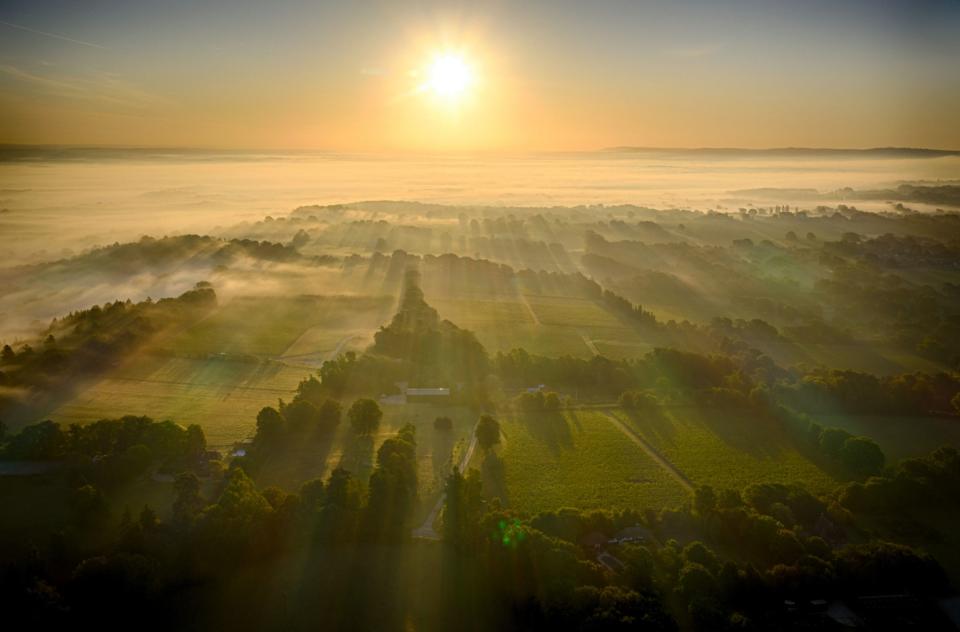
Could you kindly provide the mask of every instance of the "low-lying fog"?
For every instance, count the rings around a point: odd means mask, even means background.
[[[296,155],[204,154],[195,152],[176,154],[71,151],[57,156],[16,156],[0,161],[0,249],[6,255],[4,264],[51,260],[89,247],[151,235],[216,232],[214,228],[273,214],[285,214],[299,205],[387,199],[444,203],[519,206],[587,205],[628,203],[662,208],[734,209],[752,202],[770,204],[770,198],[742,193],[743,189],[813,189],[826,195],[844,187],[874,189],[895,187],[897,183],[960,178],[960,156],[917,157],[907,154],[884,154],[879,157],[820,155],[802,156],[740,153],[724,155],[666,152],[602,152],[571,154],[439,156],[390,156],[327,154]],[[775,203],[810,204],[809,191],[794,191],[779,195]],[[890,208],[884,201],[857,204],[864,209]]]
[[[934,199],[916,200],[907,194],[886,196],[904,183],[951,184],[960,183],[960,156],[895,149],[869,153],[614,151],[575,154],[403,156],[308,154],[275,155],[182,153],[110,150],[8,150],[0,151],[0,321],[0,334],[9,339],[29,334],[54,316],[106,301],[177,295],[200,280],[215,280],[222,299],[236,294],[350,292],[336,273],[314,257],[369,254],[378,236],[346,224],[339,230],[332,224],[369,219],[408,225],[412,242],[393,240],[388,247],[438,254],[449,252],[494,258],[479,241],[464,250],[466,230],[456,234],[457,210],[415,212],[400,204],[392,216],[376,205],[334,216],[323,241],[312,228],[310,245],[294,260],[232,258],[229,271],[211,254],[225,245],[220,239],[184,246],[188,251],[172,253],[159,246],[146,262],[142,249],[76,258],[98,246],[135,241],[145,236],[200,234],[227,239],[252,239],[289,243],[298,226],[261,223],[266,216],[287,217],[295,207],[372,200],[404,200],[454,205],[472,217],[472,204],[503,209],[503,215],[524,215],[524,207],[585,207],[555,213],[586,223],[614,219],[595,205],[631,204],[660,210],[687,209],[736,213],[744,207],[789,204],[793,210],[845,203],[866,210],[891,211],[899,203],[917,211],[958,208],[957,186],[947,187]],[[564,236],[545,233],[537,238],[562,242],[571,252],[582,248],[582,230]],[[438,225],[436,233],[421,243],[416,226]],[[720,233],[700,236],[727,245],[730,237]]]

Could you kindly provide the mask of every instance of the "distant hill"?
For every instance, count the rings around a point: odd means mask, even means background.
[[[844,158],[933,158],[951,156],[960,156],[960,150],[949,150],[901,147],[884,147],[859,149],[845,148],[812,148],[792,147],[759,149],[737,148],[660,148],[620,146],[605,149],[606,152],[611,152],[646,154],[670,154],[680,156],[727,157],[731,158],[742,157],[821,157]]]

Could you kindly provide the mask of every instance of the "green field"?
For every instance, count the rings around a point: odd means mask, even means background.
[[[601,412],[570,411],[549,416],[526,416],[501,419],[504,440],[500,450],[505,465],[506,501],[511,508],[530,513],[563,507],[592,508],[614,507],[639,509],[678,505],[688,497],[684,489],[608,420]],[[480,454],[474,457],[473,467],[479,467]]]
[[[660,413],[637,416],[619,410],[612,412],[636,432],[691,480],[694,485],[709,485],[717,488],[740,489],[754,483],[779,483],[802,482],[815,492],[828,492],[836,486],[835,479],[798,451],[793,442],[779,426],[772,422],[749,418],[749,414],[740,415],[736,412],[698,410],[691,406],[664,408]]]
[[[624,325],[618,318],[593,301],[588,299],[561,296],[527,295],[526,298],[542,325],[551,325],[612,328],[621,329]]]
[[[278,363],[239,362],[222,359],[195,359],[145,355],[139,355],[98,380],[51,413],[49,418],[62,423],[87,423],[104,418],[113,418],[124,415],[146,415],[158,420],[169,419],[184,425],[197,423],[204,429],[209,445],[221,448],[248,437],[254,432],[256,414],[263,406],[276,405],[278,398],[290,399],[299,381],[307,376],[307,370]]]
[[[184,331],[158,340],[155,345],[176,354],[193,356],[220,353],[237,353],[275,357],[287,354],[293,344],[297,353],[303,354],[332,350],[339,340],[350,334],[374,330],[389,318],[394,299],[390,297],[370,296],[298,296],[294,297],[237,297],[223,305],[213,314]],[[310,330],[308,338],[300,340]]]
[[[449,320],[462,327],[469,329],[479,329],[506,324],[532,324],[533,320],[528,311],[522,302],[506,297],[502,300],[448,299],[437,299],[431,300],[431,304],[437,309],[441,317]]]
[[[535,295],[528,295],[529,307],[516,296],[505,296],[501,299],[431,299],[431,303],[444,318],[473,331],[491,354],[516,348],[525,348],[530,353],[553,357],[568,355],[576,357],[590,357],[595,353],[586,340],[595,341],[596,350],[611,357],[624,357],[642,355],[651,348],[637,333],[593,301],[578,298]],[[533,314],[537,316],[538,322],[534,321]]]

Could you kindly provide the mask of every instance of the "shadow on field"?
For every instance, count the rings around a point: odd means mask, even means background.
[[[351,435],[346,440],[338,467],[342,468],[350,472],[361,481],[365,481],[373,468],[374,437],[367,435]]]
[[[505,478],[505,466],[503,460],[496,452],[491,450],[485,456],[481,466],[481,474],[484,492],[485,496],[491,499],[496,498],[500,500],[501,507],[510,507],[510,501]]]
[[[553,452],[557,453],[564,449],[573,449],[573,439],[569,422],[560,411],[546,411],[544,412],[527,412],[522,414],[521,418],[526,428],[532,437],[540,441]]]
[[[628,416],[631,422],[631,428],[651,444],[675,447],[677,430],[675,423],[662,409],[656,408],[654,409],[641,411],[625,409],[624,413]]]
[[[293,489],[304,481],[323,477],[327,470],[327,463],[334,441],[333,434],[316,434],[286,446],[276,454],[270,457],[261,467],[257,475],[257,482],[264,486],[276,485]]]
[[[742,410],[724,410],[710,411],[698,410],[694,414],[711,432],[731,447],[759,458],[775,458],[785,451],[795,447],[783,430],[778,421],[765,414],[760,414],[749,409]]]
[[[454,433],[449,430],[434,430],[431,442],[431,462],[434,479],[441,486],[452,470],[453,464],[452,460],[453,454],[453,449],[456,442]]]

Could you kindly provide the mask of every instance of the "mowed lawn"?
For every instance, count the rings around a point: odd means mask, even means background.
[[[169,419],[182,425],[197,424],[203,428],[209,445],[221,448],[251,436],[255,428],[256,415],[262,407],[277,404],[278,398],[291,399],[298,383],[308,375],[307,370],[278,363],[239,362],[223,359],[189,359],[142,354],[130,359],[126,364],[108,373],[50,414],[49,418],[62,423],[87,423],[106,418],[114,418],[126,415],[146,415],[158,420]]]
[[[503,461],[507,504],[514,509],[531,514],[563,507],[591,508],[655,508],[680,505],[688,496],[684,489],[618,429],[601,413],[585,411],[569,411],[550,415],[524,415],[500,419],[505,443],[499,448]],[[483,454],[474,456],[473,467],[479,467]]]
[[[389,318],[394,298],[381,296],[304,296],[293,297],[261,296],[255,297],[237,297],[221,306],[215,313],[182,332],[164,337],[156,342],[156,346],[179,355],[198,356],[221,353],[277,357],[282,355],[310,329],[311,335],[295,350],[299,353],[318,352],[335,348],[336,341],[352,333],[375,329]]]
[[[613,412],[691,480],[693,484],[740,490],[754,483],[780,483],[801,482],[814,492],[825,492],[835,488],[837,481],[800,452],[783,430],[773,421],[751,418],[748,412],[701,410],[692,406],[668,407],[657,413],[636,415],[619,410]]]

